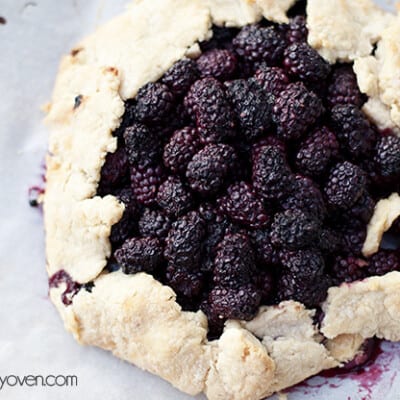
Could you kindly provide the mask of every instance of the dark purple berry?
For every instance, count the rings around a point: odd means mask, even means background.
[[[294,43],[285,49],[283,63],[288,73],[307,84],[317,84],[323,82],[327,79],[330,72],[330,65],[319,55],[317,51],[304,42],[297,43]]]
[[[361,221],[366,224],[370,221],[374,212],[375,206],[375,202],[369,194],[365,191],[357,201],[350,209],[345,212],[345,214],[351,220],[355,218]]]
[[[209,203],[203,203],[199,208],[199,212],[206,224],[206,233],[203,245],[203,253],[201,269],[204,271],[210,272],[214,267],[214,261],[217,249],[217,245],[222,241],[226,234],[232,232],[232,225],[225,216],[219,214],[214,206]]]
[[[131,189],[128,187],[121,190],[116,193],[116,197],[125,205],[125,209],[122,217],[119,222],[113,225],[111,229],[110,241],[114,246],[122,244],[125,240],[132,236],[136,230],[137,222],[138,207],[136,202],[133,198]]]
[[[169,176],[166,181],[165,181],[160,185],[157,196],[157,203],[167,214],[176,218],[180,216],[186,212],[190,210],[193,205],[193,199],[191,194],[186,188],[179,177]]]
[[[290,81],[287,75],[283,69],[276,67],[269,67],[263,64],[255,73],[254,77],[267,94],[268,93],[277,96],[289,85]]]
[[[279,301],[288,300],[293,300],[298,301],[304,304],[308,307],[314,307],[319,305],[326,298],[327,290],[331,284],[329,277],[324,274],[325,265],[324,260],[320,253],[314,250],[300,250],[296,252],[286,252],[281,255],[281,259],[283,267],[279,281],[277,285],[278,297]]]
[[[287,195],[291,191],[294,181],[294,177],[288,165],[284,154],[279,147],[273,146],[262,146],[254,152],[253,165],[253,185],[258,194],[268,200],[279,199]]]
[[[160,143],[158,137],[145,126],[138,123],[136,123],[126,129],[123,136],[125,141],[128,158],[131,165],[135,165],[139,164],[147,166],[152,164],[156,161],[160,154]]]
[[[223,186],[228,176],[232,171],[236,162],[237,157],[232,147],[224,144],[210,144],[196,154],[192,159],[188,165],[186,173],[191,189],[203,195],[211,195],[217,193],[219,189]]]
[[[266,228],[261,229],[249,231],[249,236],[251,240],[252,246],[255,252],[257,264],[263,266],[276,265],[280,264],[280,261],[278,252],[271,242],[270,229]]]
[[[366,190],[366,175],[363,170],[347,161],[337,164],[331,171],[327,182],[324,189],[328,201],[332,206],[344,209],[349,209],[356,204]]]
[[[164,212],[156,210],[152,210],[147,208],[144,211],[138,222],[140,235],[143,236],[155,237],[161,240],[165,240],[170,229],[172,223],[170,219]]]
[[[284,210],[291,210],[298,209],[314,216],[321,221],[325,218],[327,211],[322,194],[318,187],[311,179],[298,175],[297,176],[292,191],[288,197],[281,202],[282,206]]]
[[[275,284],[274,283],[273,278],[271,274],[265,271],[259,271],[256,278],[256,285],[261,295],[262,299],[261,298],[262,303],[265,303],[270,302],[272,294],[273,294]]]
[[[136,101],[133,99],[131,99],[124,102],[125,109],[124,113],[122,117],[122,120],[118,128],[113,132],[114,136],[118,137],[120,139],[122,136],[126,128],[134,124],[136,120],[135,113]]]
[[[215,259],[214,276],[213,280],[216,285],[225,287],[236,288],[245,284],[252,282],[255,271],[255,262],[254,253],[249,239],[247,235],[240,233],[235,234],[227,234],[218,246],[218,248]]]
[[[250,320],[255,316],[261,301],[261,296],[259,291],[254,284],[248,284],[238,288],[214,287],[210,292],[208,301],[210,309],[211,319],[218,319],[222,320],[231,319]]]
[[[341,256],[336,258],[334,263],[332,267],[332,274],[335,284],[338,285],[344,282],[349,283],[358,280],[364,279],[367,275],[367,269],[368,263],[366,260],[352,256],[342,257]]]
[[[195,82],[190,89],[184,100],[185,105],[188,113],[195,119],[198,131],[203,141],[209,143],[219,143],[231,138],[236,134],[235,130],[234,117],[231,107],[226,97],[225,91],[223,86],[220,82],[213,78],[205,78]]]
[[[388,250],[381,250],[372,256],[369,261],[368,271],[369,275],[376,275],[380,276],[393,271],[400,269],[400,258],[399,254],[394,251]]]
[[[212,31],[212,37],[210,40],[200,43],[201,50],[204,52],[217,48],[221,49],[232,49],[232,40],[237,34],[239,30],[236,28],[220,27],[213,24]]]
[[[338,105],[332,108],[331,113],[332,126],[343,150],[352,156],[358,158],[371,155],[376,141],[376,135],[368,120],[361,110],[354,105],[350,104],[346,104],[344,105]]]
[[[361,256],[362,252],[363,245],[365,241],[366,237],[366,226],[361,228],[355,228],[343,229],[342,232],[344,247],[344,251],[357,255]]]
[[[296,157],[296,166],[301,172],[312,177],[318,177],[324,173],[332,162],[339,156],[339,144],[334,134],[326,127],[322,127],[315,130],[301,145]]]
[[[183,60],[176,62],[164,75],[161,82],[168,86],[172,93],[178,96],[184,95],[188,91],[190,87],[199,77],[199,73],[196,62],[190,59],[183,59]]]
[[[131,167],[131,185],[132,191],[138,203],[146,205],[150,205],[155,203],[159,185],[163,179],[163,170],[161,166],[154,166],[146,167],[140,164],[139,165]]]
[[[277,132],[279,137],[286,140],[298,139],[305,134],[310,127],[315,123],[324,111],[321,100],[312,92],[308,91],[302,83],[292,83],[283,91],[279,95],[276,100],[273,110],[273,116],[274,120],[277,125]]]
[[[290,209],[284,212],[275,214],[274,220],[271,227],[271,241],[274,246],[292,250],[315,246],[321,230],[321,226],[320,221],[311,214],[297,209]]]
[[[232,78],[235,73],[237,65],[237,58],[235,54],[231,51],[224,49],[214,49],[206,52],[201,55],[197,60],[197,66],[199,71],[202,78],[208,77],[212,77],[219,80],[226,80]]]
[[[113,153],[108,153],[104,164],[101,170],[101,176],[99,184],[99,190],[101,194],[105,194],[111,191],[114,187],[122,184],[126,181],[129,174],[129,166],[127,154],[125,148],[121,146]]]
[[[177,294],[185,297],[189,299],[192,299],[200,296],[203,290],[204,286],[204,278],[203,273],[198,271],[194,272],[181,269],[176,269],[173,265],[167,266],[166,280],[167,284],[175,290]]]
[[[225,84],[227,88],[227,94],[233,107],[238,124],[240,139],[249,141],[253,141],[263,134],[270,128],[272,123],[271,104],[271,99],[255,80],[246,80],[242,79],[229,82]]]
[[[302,15],[298,15],[290,20],[287,32],[286,33],[286,38],[289,44],[298,43],[307,43],[308,31],[306,24],[306,18]]]
[[[233,40],[233,44],[234,48],[239,55],[240,56],[247,59],[252,62],[265,62],[269,65],[278,65],[281,61],[286,43],[282,35],[273,27],[262,27],[255,25],[248,25],[243,28]]]
[[[219,208],[234,222],[239,223],[251,228],[260,228],[266,225],[269,220],[262,202],[258,197],[251,186],[244,182],[239,182],[228,187],[227,191],[227,195],[219,199]]]
[[[192,158],[201,148],[200,140],[196,128],[186,127],[174,133],[164,148],[163,158],[165,166],[169,168],[174,173],[185,173],[188,164]]]
[[[361,107],[363,103],[363,97],[358,87],[357,78],[350,65],[345,65],[334,69],[329,82],[326,99],[329,106],[333,107],[337,105],[352,104],[358,107]]]
[[[326,228],[321,230],[318,240],[317,247],[325,254],[331,255],[343,252],[343,237],[338,232],[330,228]]]
[[[133,274],[139,272],[153,272],[161,263],[163,259],[163,249],[158,239],[154,238],[147,237],[143,238],[132,238],[125,241],[121,247],[117,250],[114,253],[115,258],[121,266],[123,272],[127,274]]]
[[[136,99],[136,103],[135,116],[138,121],[146,123],[153,123],[161,121],[173,110],[174,104],[174,97],[167,85],[160,83],[148,83],[139,90]]]
[[[383,177],[388,178],[400,178],[400,137],[394,136],[382,136],[379,140],[376,146],[375,155],[374,160],[379,172]]]
[[[177,269],[181,269],[194,270],[198,269],[202,253],[202,244],[205,234],[205,226],[204,221],[197,212],[192,211],[179,219],[173,224],[166,240],[166,246],[164,254],[170,265],[172,265]]]

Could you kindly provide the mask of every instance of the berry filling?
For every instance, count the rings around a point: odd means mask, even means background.
[[[290,23],[277,25],[266,21],[236,29],[215,27],[212,39],[199,45],[204,53],[196,60],[185,59],[176,63],[157,82],[145,84],[135,99],[128,100],[121,125],[114,133],[118,140],[118,150],[106,157],[98,190],[98,195],[114,194],[126,207],[122,218],[112,229],[110,238],[114,251],[106,270],[112,272],[119,268],[127,275],[145,271],[175,290],[178,301],[185,310],[203,310],[208,317],[210,337],[218,337],[227,319],[252,320],[260,305],[273,305],[285,300],[296,300],[311,308],[318,307],[325,299],[329,287],[400,269],[400,254],[398,250],[383,249],[369,259],[363,257],[361,250],[366,236],[366,229],[377,201],[398,189],[400,178],[400,139],[389,132],[380,133],[360,109],[366,100],[360,91],[351,64],[329,65],[308,43],[305,15],[296,15],[293,8]],[[63,300],[67,305],[79,288],[65,273],[51,277],[51,287],[66,282]],[[398,235],[400,224],[398,220],[391,231]]]

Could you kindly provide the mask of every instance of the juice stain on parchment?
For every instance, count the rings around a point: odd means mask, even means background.
[[[293,387],[285,391],[284,393],[299,392],[305,395],[314,395],[318,396],[319,391],[322,387],[327,388],[336,389],[340,388],[345,380],[350,380],[355,382],[358,386],[356,397],[348,396],[346,400],[375,400],[374,393],[375,386],[381,381],[384,374],[392,373],[388,381],[389,388],[393,386],[398,373],[391,368],[391,361],[399,355],[391,351],[382,351],[379,345],[376,351],[371,363],[359,371],[345,373],[339,373],[340,369],[335,369],[324,371],[315,377],[300,383]],[[334,382],[331,378],[335,378]]]

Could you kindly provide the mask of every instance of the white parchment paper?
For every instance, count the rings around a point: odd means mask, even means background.
[[[188,400],[193,398],[180,393],[162,380],[119,360],[101,349],[79,346],[64,329],[57,313],[49,300],[45,264],[42,218],[40,212],[29,207],[27,197],[28,186],[41,183],[41,164],[45,155],[47,133],[41,122],[40,106],[49,100],[60,57],[69,50],[80,37],[92,31],[96,26],[122,10],[126,0],[0,0],[0,17],[6,18],[6,25],[0,24],[0,253],[0,399],[14,400],[25,399],[39,400],[56,399],[105,399]],[[366,373],[348,378],[329,379],[317,377],[289,392],[289,399],[353,399],[399,399],[400,379],[397,375],[400,365],[400,346],[384,344],[385,351]],[[1,379],[11,375],[22,377],[29,375],[61,375],[77,375],[79,384],[75,387],[22,387],[17,383],[12,387],[6,384],[1,389]]]

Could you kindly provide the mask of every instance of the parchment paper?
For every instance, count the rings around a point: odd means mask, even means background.
[[[45,266],[42,220],[40,212],[29,207],[27,197],[28,186],[41,183],[41,166],[45,153],[47,132],[41,122],[40,106],[49,100],[60,57],[69,50],[78,39],[93,30],[95,26],[121,11],[127,0],[0,0],[0,16],[5,18],[7,24],[0,24],[0,227],[0,378],[13,375],[77,375],[78,387],[10,387],[5,385],[0,391],[0,399],[14,400],[25,399],[39,400],[56,399],[105,399],[188,400],[193,398],[180,393],[162,380],[121,361],[101,349],[79,346],[64,329],[60,319],[49,299]],[[313,399],[400,399],[400,378],[396,376],[400,366],[400,346],[384,344],[385,351],[368,373],[348,378],[315,378],[289,392],[289,400]]]

